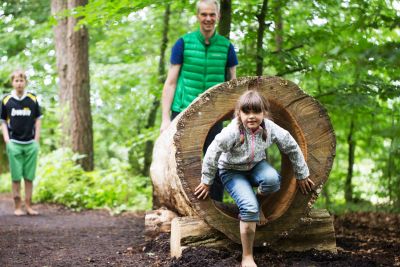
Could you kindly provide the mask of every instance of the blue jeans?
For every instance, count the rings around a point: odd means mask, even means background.
[[[240,220],[248,222],[259,222],[259,211],[260,207],[252,187],[259,187],[259,191],[264,194],[269,194],[278,191],[280,188],[281,177],[275,169],[264,160],[258,163],[249,171],[245,171],[222,169],[219,170],[219,174],[222,182],[225,188],[238,206],[240,214]]]

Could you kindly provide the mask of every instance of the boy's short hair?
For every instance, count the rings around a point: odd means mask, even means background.
[[[215,5],[217,9],[217,12],[219,15],[220,11],[220,4],[218,0],[198,0],[196,4],[196,12],[198,15],[199,11],[201,2],[202,3],[213,4]]]
[[[27,81],[27,77],[25,71],[21,69],[16,69],[18,70],[13,71],[10,77],[11,83],[16,78],[22,78],[26,81]]]

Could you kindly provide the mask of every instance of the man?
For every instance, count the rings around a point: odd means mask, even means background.
[[[191,104],[196,97],[211,87],[215,85],[231,79],[236,79],[236,66],[238,63],[237,57],[233,45],[226,38],[216,33],[216,25],[220,17],[220,10],[218,1],[214,0],[201,0],[197,2],[197,18],[200,26],[199,30],[185,35],[177,41],[172,49],[171,60],[171,64],[166,81],[164,85],[162,97],[162,115],[161,132],[165,130],[176,116]],[[215,200],[222,201],[223,195],[223,186],[219,178],[217,178],[211,188],[210,195]],[[222,123],[217,123],[210,131],[206,139],[204,146],[204,153],[215,137],[222,129]]]

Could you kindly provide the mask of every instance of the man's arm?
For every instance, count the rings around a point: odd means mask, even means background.
[[[172,64],[169,69],[167,78],[164,84],[162,96],[162,121],[160,129],[161,133],[162,132],[168,127],[171,121],[170,116],[170,111],[173,100],[174,95],[175,93],[177,82],[181,67],[181,64]]]
[[[8,143],[10,139],[9,136],[7,124],[4,120],[3,122],[2,120],[1,125],[3,136],[4,142],[7,143]]]
[[[39,142],[40,138],[41,124],[41,120],[39,117],[37,120],[36,118],[35,125],[35,136],[34,138],[36,142]]]
[[[231,80],[236,79],[236,66],[235,66],[228,68],[228,75],[227,79],[228,81]]]

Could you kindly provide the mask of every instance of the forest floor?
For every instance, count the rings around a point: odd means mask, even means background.
[[[25,216],[17,217],[13,215],[13,204],[10,194],[0,194],[0,266],[136,266],[208,266],[216,266],[231,267],[240,265],[240,250],[232,251],[203,248],[192,248],[185,250],[182,257],[178,259],[170,259],[169,254],[169,236],[165,234],[147,243],[144,239],[144,213],[127,213],[117,216],[110,216],[107,211],[101,210],[74,212],[57,205],[39,204],[34,207],[42,213],[38,216]],[[255,260],[261,266],[400,266],[400,215],[377,213],[353,213],[334,218],[337,238],[338,254],[324,252],[312,251],[297,253],[288,253],[278,252],[265,248],[255,250]]]

